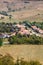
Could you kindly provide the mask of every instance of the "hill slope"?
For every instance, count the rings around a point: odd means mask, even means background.
[[[32,21],[36,21],[36,19],[38,19],[38,22],[40,20],[40,21],[43,21],[42,15],[43,16],[43,1],[29,1],[29,0],[0,0],[0,12],[4,11],[8,13],[8,15],[12,15],[13,18],[13,20],[25,20],[25,19],[32,20]],[[4,20],[5,21],[9,19]],[[39,16],[38,14],[40,14]],[[37,17],[39,17],[37,18]],[[35,19],[33,20],[33,19]],[[41,15],[41,16],[40,16]]]
[[[38,6],[39,5],[43,4],[43,2],[41,1],[35,1],[35,0],[31,2],[28,0],[0,0],[0,11],[8,11],[9,9],[12,10],[18,9],[21,8],[19,9],[24,8],[32,6],[33,8]]]

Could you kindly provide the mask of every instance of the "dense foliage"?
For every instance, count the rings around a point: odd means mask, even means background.
[[[30,25],[30,27],[33,25],[38,27],[39,28],[43,30],[43,22],[38,22],[34,21],[34,22],[27,21],[23,21],[24,24],[25,22],[26,26]]]
[[[4,56],[0,55],[0,65],[41,65],[40,62],[36,61],[32,61],[28,62],[29,61],[25,61],[22,59],[18,59],[16,60],[18,61],[14,62],[12,57],[9,55],[9,54]]]
[[[1,24],[0,22],[0,33],[5,33],[5,32],[9,33],[14,32],[16,28],[15,29],[15,24],[17,23],[6,23],[2,22]],[[11,18],[11,17],[10,16],[10,18]]]
[[[9,43],[12,44],[43,44],[43,38],[41,37],[35,36],[37,35],[32,35],[28,37],[28,36],[23,35],[23,36],[19,34],[17,36],[13,36],[8,39]]]

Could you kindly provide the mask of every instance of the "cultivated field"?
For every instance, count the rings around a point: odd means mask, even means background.
[[[41,62],[42,64],[43,65],[43,45],[6,45],[8,46],[4,46],[0,47],[0,54],[4,55],[8,53],[9,54],[16,60],[17,56],[19,58],[24,58],[26,60],[37,60]]]

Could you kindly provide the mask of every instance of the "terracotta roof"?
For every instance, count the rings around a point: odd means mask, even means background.
[[[24,35],[25,34],[29,34],[31,33],[27,30],[20,30],[19,33]]]

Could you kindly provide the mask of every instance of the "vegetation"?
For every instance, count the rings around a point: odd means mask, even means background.
[[[43,22],[33,22],[29,24],[34,25],[43,30]]]
[[[9,55],[1,56],[0,59],[0,65],[14,65],[13,58],[8,54]]]
[[[12,57],[8,54],[4,56],[1,55],[0,58],[0,65],[41,65],[40,62],[36,61],[32,61],[28,62],[29,61],[25,61],[22,59],[19,60],[18,58],[16,62],[14,62]]]
[[[0,38],[0,45],[1,47],[3,43],[3,39],[1,38]]]
[[[30,22],[26,21],[23,21],[24,24],[25,22],[26,26],[30,25],[31,27],[33,25],[38,27],[39,28],[43,30],[43,22],[35,22],[37,21],[32,22],[28,21]]]
[[[10,44],[39,44],[37,45],[42,44],[43,44],[43,38],[41,37],[35,36],[37,35],[32,35],[28,37],[29,36],[23,35],[23,36],[18,34],[16,37],[16,35],[9,38],[8,40]]]
[[[4,32],[9,33],[10,33],[15,31],[15,27],[14,27],[16,23],[6,23],[2,22],[1,24],[0,22],[0,33],[6,33]],[[11,15],[10,18],[11,20]],[[2,25],[3,25],[3,26],[2,27]],[[13,25],[14,25],[14,26],[13,27]]]
[[[7,16],[8,16],[7,12],[6,11],[2,11],[1,13],[0,11],[0,14]]]
[[[29,61],[31,62],[25,61],[22,59],[20,61],[18,58],[15,64],[16,65],[41,65],[40,62],[36,61]]]

